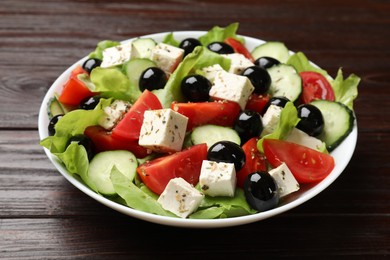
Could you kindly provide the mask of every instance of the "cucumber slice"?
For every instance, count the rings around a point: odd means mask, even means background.
[[[132,43],[131,59],[138,58],[145,58],[150,59],[152,52],[153,48],[155,47],[157,43],[151,38],[139,38],[135,40]]]
[[[48,109],[49,110],[48,113],[50,118],[51,118],[57,115],[65,114],[65,112],[62,106],[59,101],[58,101],[56,97],[54,97],[50,99]]]
[[[272,96],[283,96],[287,98],[293,102],[298,99],[302,91],[302,79],[293,66],[282,64],[282,63],[271,67],[267,70],[271,78],[271,84],[268,93]]]
[[[319,138],[326,143],[328,151],[332,151],[346,138],[353,129],[354,119],[353,111],[343,104],[342,103],[325,100],[317,100],[310,103],[317,107],[321,112],[323,116],[324,120],[324,128],[322,133]]]
[[[77,106],[71,106],[65,105],[60,102],[58,96],[59,96],[56,92],[55,94],[50,100],[48,103],[48,107],[47,111],[49,116],[49,118],[51,118],[59,114],[65,114],[69,112],[78,108]]]
[[[123,65],[123,69],[125,73],[129,79],[131,84],[136,87],[139,88],[139,80],[142,73],[148,68],[157,66],[154,62],[148,59],[138,58],[130,60]]]
[[[204,143],[206,143],[208,148],[212,146],[215,143],[221,141],[231,141],[239,145],[240,145],[241,141],[239,136],[237,132],[231,128],[227,127],[220,126],[214,125],[205,125],[197,127],[192,131],[191,136],[191,141],[193,145]]]
[[[101,194],[110,196],[116,194],[112,183],[110,177],[111,171],[114,165],[123,175],[125,175],[129,180],[133,180],[136,174],[136,169],[138,165],[137,158],[131,152],[123,150],[117,150],[113,151],[107,151],[96,154],[90,163],[88,171],[88,178],[95,184],[97,189]]]
[[[290,56],[289,51],[286,46],[282,42],[274,41],[270,41],[255,47],[251,53],[253,57],[255,60],[261,57],[271,57],[276,59],[282,63],[286,63]]]

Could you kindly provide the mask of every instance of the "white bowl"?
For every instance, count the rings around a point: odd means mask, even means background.
[[[327,188],[343,171],[349,162],[354,152],[357,140],[357,125],[355,120],[353,129],[349,136],[331,153],[335,161],[335,168],[326,178],[316,185],[306,186],[296,193],[292,194],[277,207],[267,211],[245,216],[222,219],[185,219],[161,216],[143,212],[125,206],[112,201],[94,192],[78,179],[71,175],[57,157],[53,156],[45,147],[44,149],[49,159],[63,176],[71,183],[80,190],[92,198],[105,205],[117,211],[132,217],[159,224],[173,226],[191,228],[212,228],[234,226],[251,223],[265,219],[287,211],[309,200]],[[68,78],[71,72],[78,64],[82,64],[87,58],[87,56],[74,64],[59,76],[50,88],[44,98],[40,108],[38,126],[40,139],[42,139],[48,136],[48,132],[47,128],[49,121],[47,105],[56,92],[60,92],[64,83]],[[174,33],[175,39],[180,40],[190,37],[199,37],[207,32],[201,31],[180,31]],[[265,41],[253,38],[244,36],[246,47],[251,50]],[[163,40],[167,33],[159,33],[142,36],[152,38],[159,42]],[[130,39],[123,42],[134,40]]]

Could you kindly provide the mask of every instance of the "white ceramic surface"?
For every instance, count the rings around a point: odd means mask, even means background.
[[[327,188],[343,171],[349,162],[354,152],[357,140],[357,127],[356,120],[353,130],[349,136],[344,140],[342,144],[331,153],[335,160],[335,167],[329,176],[319,183],[311,187],[306,187],[298,192],[289,196],[287,200],[283,201],[278,207],[268,211],[246,216],[224,219],[184,219],[160,216],[135,210],[112,201],[94,192],[77,179],[68,173],[66,169],[57,158],[44,148],[47,155],[50,160],[62,175],[71,183],[80,190],[92,198],[105,205],[117,211],[132,217],[159,224],[173,226],[191,228],[212,228],[234,226],[251,223],[265,219],[287,211],[309,200]],[[85,57],[74,64],[70,67],[56,80],[48,91],[44,98],[40,108],[38,125],[40,138],[42,139],[48,136],[47,126],[49,121],[47,110],[47,105],[50,99],[56,92],[60,93],[62,86],[69,76],[71,72],[78,64],[82,64],[87,58]],[[202,31],[183,31],[179,32],[174,32],[175,39],[180,40],[190,37],[196,38],[206,33]],[[265,41],[249,37],[245,37],[245,42],[248,49],[251,50]],[[162,41],[167,33],[160,33],[156,34],[148,35],[142,37],[149,37],[155,39],[157,42]],[[123,42],[134,40],[130,39]]]

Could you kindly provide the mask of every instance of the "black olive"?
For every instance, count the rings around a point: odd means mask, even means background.
[[[244,193],[247,201],[250,206],[254,209],[258,211],[265,211],[273,208],[278,205],[279,199],[278,187],[275,181],[272,177],[268,172],[261,171],[257,171],[248,175],[245,181],[244,186]]]
[[[93,58],[89,58],[91,59],[88,59],[83,63],[82,68],[88,72],[88,73],[92,73],[90,72],[95,68],[100,66],[102,62],[100,59]]]
[[[271,84],[271,78],[269,74],[266,69],[256,66],[251,66],[247,68],[242,72],[242,75],[248,77],[255,89],[254,92],[258,94],[263,94],[267,92],[268,91]]]
[[[100,101],[101,97],[99,96],[91,96],[93,97],[88,97],[84,99],[80,102],[79,107],[81,109],[88,110],[92,110],[97,106]]]
[[[210,50],[219,54],[229,54],[234,53],[234,49],[229,45],[223,42],[212,42],[206,47]]]
[[[241,143],[245,143],[247,141],[251,138],[260,136],[260,135],[263,130],[262,118],[261,118],[260,114],[254,111],[250,110],[243,110],[239,115],[234,125],[234,129],[239,135],[241,139]]]
[[[267,69],[275,65],[281,64],[280,63],[277,59],[270,57],[263,56],[265,57],[261,57],[255,60],[254,64],[262,68]]]
[[[89,162],[93,157],[95,154],[95,148],[94,144],[90,138],[82,134],[77,135],[73,136],[68,140],[66,147],[68,147],[71,143],[75,142],[79,145],[85,146],[84,147],[87,153],[88,158]]]
[[[160,89],[164,87],[167,81],[167,76],[164,71],[157,67],[152,67],[148,68],[144,71],[142,73],[139,80],[139,87],[142,92],[146,89],[151,91],[153,90]]]
[[[59,114],[51,118],[51,120],[49,122],[48,128],[48,132],[49,136],[51,136],[55,135],[55,126],[60,119],[64,116],[63,114]]]
[[[272,97],[267,103],[264,107],[262,113],[263,115],[266,112],[270,105],[275,105],[284,108],[286,104],[286,103],[290,101],[288,98],[284,97],[280,96],[282,97]]]
[[[208,79],[201,75],[189,75],[182,80],[181,84],[181,88],[183,95],[189,100],[187,101],[196,102],[208,101],[209,99],[209,92],[211,88],[212,84],[211,83]]]
[[[324,126],[324,121],[323,116],[321,112],[318,108],[313,105],[309,104],[303,104],[297,107],[298,115],[298,116],[301,120],[299,122],[296,127],[311,136],[317,136],[321,134],[323,130]]]
[[[201,45],[200,41],[194,38],[187,38],[180,42],[179,47],[183,49],[184,51],[184,56],[185,56],[192,52],[197,46],[201,46]]]
[[[242,168],[245,163],[245,158],[246,160],[245,154],[242,148],[237,144],[233,142],[229,141],[221,141],[214,144],[209,148],[207,156],[207,159],[211,161],[230,163],[234,163],[236,172],[237,172]]]

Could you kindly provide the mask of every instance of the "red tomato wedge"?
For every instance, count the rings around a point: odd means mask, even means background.
[[[237,186],[241,188],[245,187],[244,186],[244,183],[248,175],[256,171],[265,171],[267,170],[266,159],[264,155],[259,152],[257,148],[257,144],[258,138],[255,137],[250,139],[242,146],[242,148],[245,154],[246,160],[244,165],[242,169],[236,174],[237,178]]]
[[[198,183],[201,169],[202,161],[207,159],[207,145],[205,143],[193,146],[185,150],[166,156],[155,159],[142,164],[137,168],[137,172],[145,185],[156,194],[161,194],[170,180],[177,177],[181,177],[182,178],[194,186]]]
[[[75,69],[71,72],[71,76],[77,76],[79,74],[83,74],[81,73],[88,74],[86,70],[85,70],[79,65],[77,65]]]
[[[263,114],[263,109],[270,99],[270,95],[266,94],[264,95],[260,95],[253,93],[249,98],[249,99],[246,105],[246,109],[255,111],[261,114]]]
[[[238,103],[227,101],[215,101],[211,102],[177,103],[175,102],[171,104],[171,108],[175,111],[187,117],[188,117],[188,121],[187,130],[190,130],[197,126],[208,124],[211,124],[223,126],[233,126],[234,123],[240,111],[240,107]]]
[[[314,100],[319,99],[325,100],[334,101],[335,97],[334,92],[329,82],[322,74],[316,72],[308,71],[299,73],[302,79],[303,87],[302,97],[301,98],[303,103],[307,104]]]
[[[91,139],[95,146],[96,152],[108,151],[115,150],[127,150],[131,152],[138,158],[143,158],[148,155],[147,149],[139,145],[137,140],[135,141],[124,141],[118,140],[112,137],[111,132],[109,132],[101,126],[90,126],[85,129],[84,134]]]
[[[144,114],[145,110],[153,110],[162,109],[162,105],[156,96],[152,92],[145,90],[142,94],[132,106],[121,121],[116,125],[112,131],[112,136],[116,139],[124,141],[134,141],[139,139],[140,130],[143,122]]]
[[[284,162],[290,170],[299,183],[308,183],[319,182],[329,175],[335,166],[333,157],[331,156],[303,146],[281,140],[271,139],[265,139],[263,142],[263,147],[265,155],[267,159],[273,167],[277,167]]]
[[[59,101],[63,104],[68,105],[72,105],[74,106],[79,105],[81,101],[85,98],[92,96],[96,94],[89,90],[87,86],[81,81],[76,77],[80,74],[87,74],[87,73],[81,66],[77,66],[71,73],[70,77],[69,78],[65,83],[63,87],[63,89],[59,97]]]
[[[236,53],[239,53],[243,55],[252,62],[254,62],[254,58],[253,57],[247,48],[239,41],[235,39],[230,37],[230,38],[225,39],[225,41],[224,42],[232,47]]]

